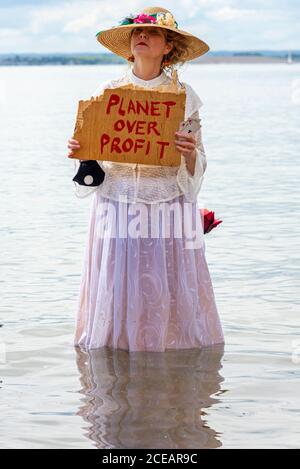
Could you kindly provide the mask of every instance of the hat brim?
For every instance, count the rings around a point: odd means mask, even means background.
[[[132,23],[130,24],[117,26],[112,28],[100,31],[96,35],[97,41],[114,53],[121,56],[127,60],[132,54],[130,46],[130,33],[133,28],[140,27],[155,27],[169,30],[186,37],[188,44],[188,56],[185,60],[187,61],[192,60],[206,53],[210,50],[209,46],[204,41],[188,32],[174,28],[170,26],[159,25],[152,23]]]

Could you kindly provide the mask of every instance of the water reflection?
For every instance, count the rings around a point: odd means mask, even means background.
[[[121,350],[114,350],[107,347],[87,351],[75,346],[77,363],[82,387],[80,391],[83,395],[82,405],[77,413],[88,423],[86,436],[92,440],[97,448],[182,448],[216,448],[222,446],[218,433],[208,425],[205,419],[206,413],[203,409],[209,408],[220,400],[216,397],[220,392],[220,383],[224,380],[219,372],[224,351],[224,344],[201,349],[171,350],[162,353],[146,352],[128,352]]]

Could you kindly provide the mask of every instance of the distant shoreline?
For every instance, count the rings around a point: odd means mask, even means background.
[[[212,57],[204,58],[200,61],[196,62],[197,63],[208,63],[206,64],[213,63],[287,63],[287,59],[282,57],[246,57],[240,56],[242,57]],[[293,59],[292,63],[300,63],[300,58],[294,59]]]
[[[126,64],[125,60],[113,54],[76,53],[72,54],[52,53],[54,54],[0,54],[0,66],[22,66],[65,65],[103,65]],[[300,51],[291,52],[275,51],[267,52],[240,52],[210,53],[190,62],[190,64],[232,64],[236,63],[240,64],[279,63],[300,63]]]

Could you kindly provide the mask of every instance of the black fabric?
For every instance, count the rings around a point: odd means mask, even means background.
[[[76,174],[72,180],[76,182],[80,185],[87,186],[96,186],[100,185],[104,181],[105,173],[97,162],[96,160],[85,160],[80,162],[80,166]],[[90,178],[86,178],[87,175],[92,177],[91,183],[88,183]]]

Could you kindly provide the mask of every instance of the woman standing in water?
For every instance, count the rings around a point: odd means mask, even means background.
[[[162,352],[168,349],[198,348],[224,342],[223,334],[208,266],[206,261],[202,222],[198,214],[197,197],[201,187],[207,164],[200,128],[196,133],[177,132],[174,136],[174,142],[181,155],[181,165],[176,167],[97,161],[105,173],[104,183],[88,191],[93,194],[89,228],[79,295],[74,345],[87,349],[99,348],[104,346],[131,351],[147,351]],[[104,89],[117,87],[130,83],[149,89],[176,82],[180,86],[175,68],[176,64],[184,63],[206,53],[210,49],[205,42],[189,33],[178,29],[177,22],[169,11],[160,7],[144,8],[141,13],[124,18],[119,26],[99,32],[97,36],[98,41],[113,52],[127,59],[133,66],[122,77],[102,83],[92,96],[98,96]],[[131,237],[126,229],[126,237],[114,232],[114,221],[118,220],[119,229],[128,228],[138,210],[147,213],[147,229],[158,228],[158,237]],[[162,203],[168,208],[176,206],[180,218],[171,224],[169,237],[164,236],[157,224],[157,214]],[[189,213],[198,235],[201,233],[201,241],[187,247],[186,240],[177,235],[178,226],[182,228],[186,220],[184,206],[190,207]],[[184,83],[186,92],[185,118],[199,119],[199,110],[203,103],[189,83]],[[98,236],[104,223],[99,213],[108,212],[106,223],[111,236]],[[80,143],[72,138],[68,142],[69,158],[75,157],[74,151],[80,147]],[[172,78],[166,74],[167,69],[172,71]]]

